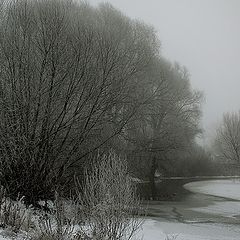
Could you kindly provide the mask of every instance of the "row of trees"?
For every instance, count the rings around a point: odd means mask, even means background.
[[[0,180],[12,197],[16,198],[19,194],[24,195],[27,203],[35,203],[40,199],[50,199],[56,188],[71,181],[74,175],[82,176],[90,156],[101,153],[112,148],[120,154],[126,154],[133,174],[138,175],[142,171],[144,176],[149,178],[154,186],[154,175],[166,160],[179,152],[185,151],[193,146],[195,137],[200,131],[198,124],[200,113],[201,93],[191,89],[187,70],[178,65],[173,65],[163,58],[159,51],[159,42],[154,29],[140,22],[128,18],[108,4],[101,4],[96,9],[87,4],[60,0],[26,0],[22,1],[2,1],[0,20]]]

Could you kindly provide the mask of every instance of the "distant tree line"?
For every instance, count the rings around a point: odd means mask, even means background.
[[[164,169],[166,163],[175,162],[177,167],[178,158],[196,146],[195,137],[201,132],[199,124],[202,94],[191,88],[188,71],[177,64],[173,65],[161,56],[160,43],[153,28],[141,22],[130,19],[108,4],[101,4],[95,8],[88,4],[59,0],[26,0],[22,1],[2,1],[0,20],[0,182],[14,199],[20,194],[25,196],[26,203],[35,203],[40,199],[49,199],[54,197],[54,190],[70,185],[74,176],[83,177],[84,168],[95,159],[94,156],[113,149],[119,154],[126,155],[131,175],[150,179],[154,195],[154,177],[157,170]],[[175,168],[175,163],[170,168]]]

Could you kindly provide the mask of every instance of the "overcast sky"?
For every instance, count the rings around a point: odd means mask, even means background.
[[[164,56],[172,61],[177,61],[181,64],[187,67],[191,75],[192,87],[205,91],[205,102],[203,106],[203,126],[205,130],[207,139],[213,134],[214,127],[221,119],[223,112],[230,111],[238,111],[240,108],[240,0],[110,0],[107,1],[131,18],[140,19],[149,24],[153,25],[157,31],[162,44],[161,51]],[[89,0],[89,2],[95,5],[103,1],[99,0]]]

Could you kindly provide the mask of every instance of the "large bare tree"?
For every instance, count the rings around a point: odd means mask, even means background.
[[[15,198],[19,193],[25,196],[27,202],[34,203],[41,198],[49,198],[54,186],[62,180],[66,181],[66,175],[71,174],[80,166],[87,155],[99,148],[122,131],[124,127],[143,103],[144,99],[139,98],[134,92],[139,80],[143,77],[153,57],[157,52],[158,44],[153,30],[138,22],[130,20],[108,4],[101,5],[97,8],[93,8],[86,3],[76,4],[70,1],[45,0],[31,1],[10,1],[3,5],[0,21],[0,145],[1,182]]]

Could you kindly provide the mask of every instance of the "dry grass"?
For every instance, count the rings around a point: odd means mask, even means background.
[[[23,200],[23,198],[18,198],[17,201],[13,201],[10,199],[6,197],[6,190],[2,187],[0,187],[0,226],[4,228],[9,227],[15,232],[19,232],[20,230],[28,232],[32,226],[33,222],[32,221],[32,212],[30,207],[28,208],[24,205]]]
[[[56,192],[55,195],[55,199],[53,203],[53,209],[48,213],[46,213],[38,217],[36,224],[35,235],[31,238],[34,240],[63,240],[67,239],[72,240],[76,240],[81,239],[77,234],[75,229],[78,224],[78,217],[77,213],[78,213],[79,206],[77,202],[72,200],[67,201],[64,199]]]

